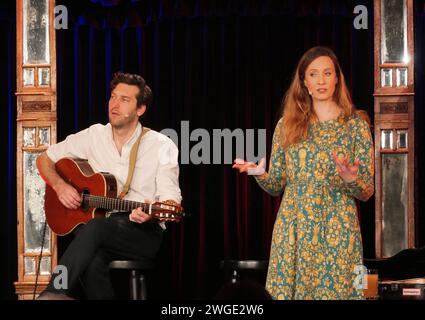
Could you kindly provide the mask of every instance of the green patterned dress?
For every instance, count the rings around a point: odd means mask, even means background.
[[[275,299],[363,299],[363,292],[355,285],[359,278],[358,269],[362,264],[362,243],[354,197],[365,202],[374,192],[374,156],[372,137],[367,123],[355,114],[346,119],[341,116],[337,119],[314,123],[310,126],[307,139],[282,150],[280,143],[280,129],[282,120],[277,124],[273,139],[272,151],[269,167],[269,172],[255,178],[261,187],[271,195],[278,195],[284,190],[283,197],[274,226],[266,288]],[[344,182],[336,171],[335,161],[332,156],[333,151],[348,157],[352,165],[356,159],[361,161],[357,179],[349,183]]]

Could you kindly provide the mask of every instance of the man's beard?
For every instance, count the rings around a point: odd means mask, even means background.
[[[125,127],[129,125],[130,123],[134,122],[134,120],[136,116],[135,114],[132,114],[127,117],[122,117],[118,119],[113,120],[109,119],[110,122],[112,127],[116,129],[120,129]]]

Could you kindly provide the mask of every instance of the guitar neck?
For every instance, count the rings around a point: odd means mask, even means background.
[[[88,207],[104,209],[111,210],[116,210],[130,212],[134,209],[141,207],[143,212],[144,210],[146,213],[150,205],[145,203],[127,200],[116,198],[112,198],[101,196],[90,195],[84,194],[83,197],[83,203]]]

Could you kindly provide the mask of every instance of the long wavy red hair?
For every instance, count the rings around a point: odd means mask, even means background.
[[[318,120],[313,107],[312,99],[304,83],[305,75],[308,66],[316,59],[323,56],[329,57],[333,62],[337,78],[338,79],[333,97],[334,101],[342,110],[341,114],[347,119],[353,112],[352,100],[348,89],[345,82],[344,76],[337,58],[330,48],[317,46],[310,49],[303,55],[299,61],[291,84],[283,100],[282,107],[283,124],[281,128],[281,142],[283,149],[306,139],[308,131],[308,127],[310,123]]]

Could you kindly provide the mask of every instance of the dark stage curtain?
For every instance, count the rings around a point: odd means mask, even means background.
[[[1,175],[0,182],[2,195],[0,221],[0,235],[1,239],[0,246],[0,299],[14,299],[14,288],[13,283],[17,278],[17,239],[16,204],[16,101],[15,97],[16,87],[16,33],[15,29],[16,21],[15,17],[16,15],[15,1],[2,1],[0,4],[0,34],[2,38],[0,42],[0,123],[0,143],[2,158]]]
[[[297,62],[303,52],[314,45],[331,46],[339,57],[356,105],[373,116],[373,6],[371,0],[350,1],[111,1],[56,1],[67,6],[69,14],[69,29],[57,31],[58,93],[58,140],[97,121],[107,123],[107,103],[110,77],[117,70],[142,74],[154,91],[154,102],[143,123],[156,130],[171,128],[176,130],[180,138],[181,159],[188,156],[183,147],[187,142],[192,148],[198,141],[188,141],[181,132],[181,121],[189,121],[190,131],[202,127],[212,135],[213,129],[267,129],[267,155],[270,155],[271,136],[279,116],[281,99],[288,87]],[[272,198],[261,191],[252,178],[237,174],[229,164],[190,164],[181,164],[181,185],[185,210],[193,215],[178,225],[169,224],[155,277],[154,297],[204,298],[213,296],[223,283],[223,272],[218,268],[221,259],[268,259],[272,229],[281,198]],[[374,198],[366,203],[359,204],[365,256],[374,257]],[[368,30],[357,30],[353,27],[354,7],[359,4],[368,7]]]

